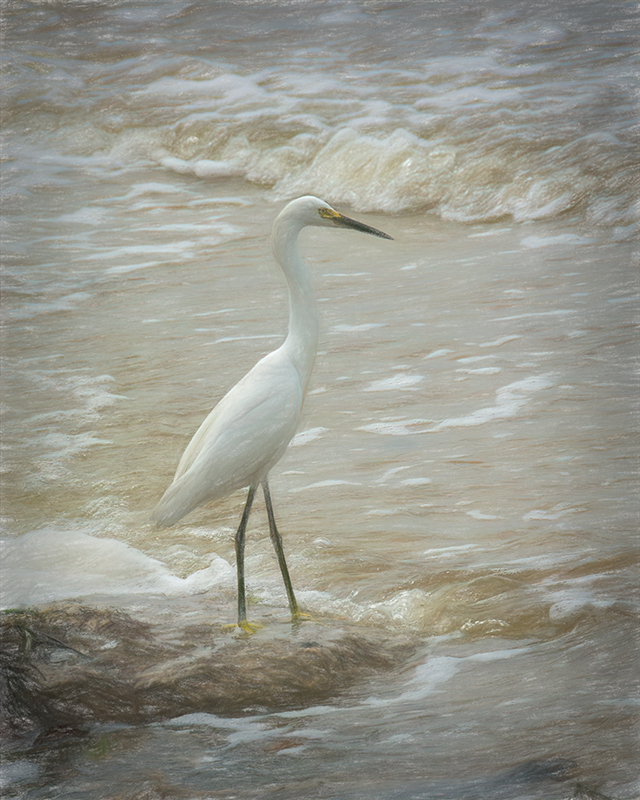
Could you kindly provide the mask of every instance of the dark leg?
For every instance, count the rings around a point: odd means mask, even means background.
[[[299,616],[299,609],[296,601],[287,567],[281,537],[277,529],[270,493],[266,478],[262,483],[269,525],[271,540],[275,550],[286,590],[292,617],[295,621]]]
[[[235,539],[238,592],[238,626],[242,627],[246,622],[246,608],[244,574],[244,559],[245,533],[249,517],[257,486],[250,486],[245,506]]]

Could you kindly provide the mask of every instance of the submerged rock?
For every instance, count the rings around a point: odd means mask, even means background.
[[[42,738],[64,736],[92,723],[144,723],[196,712],[222,714],[301,707],[332,698],[356,682],[380,671],[394,668],[413,652],[413,643],[405,637],[376,629],[363,629],[340,620],[307,621],[294,625],[266,617],[254,635],[206,622],[204,612],[196,608],[164,608],[155,620],[136,619],[120,610],[61,603],[44,609],[7,611],[1,619],[0,667],[1,671],[0,698],[5,712],[4,735],[23,735],[39,731]]]

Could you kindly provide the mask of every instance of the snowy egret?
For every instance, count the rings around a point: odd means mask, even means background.
[[[290,202],[275,219],[271,238],[273,254],[284,273],[288,285],[290,310],[288,334],[280,347],[263,358],[219,401],[192,438],[179,463],[173,480],[153,512],[152,518],[159,527],[170,527],[199,505],[222,498],[239,488],[249,487],[247,499],[235,539],[238,593],[238,625],[248,631],[252,627],[247,623],[244,579],[244,557],[245,531],[257,487],[262,484],[271,537],[288,597],[292,617],[295,621],[300,615],[286,564],[281,537],[277,528],[267,479],[269,471],[281,457],[296,431],[313,367],[318,345],[318,316],[310,272],[298,252],[297,240],[302,227],[309,226],[348,228],[388,239],[393,238],[374,228],[344,216],[316,197],[306,196]]]

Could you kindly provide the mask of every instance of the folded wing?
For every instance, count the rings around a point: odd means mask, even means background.
[[[173,481],[153,512],[152,517],[158,526],[165,527],[172,525],[200,504],[218,499],[237,489],[256,483],[263,478],[283,454],[298,425],[303,399],[303,394],[298,373],[280,349],[264,358],[237,384],[227,393],[204,421],[187,447],[180,461]]]

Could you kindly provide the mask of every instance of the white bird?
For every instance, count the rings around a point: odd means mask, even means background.
[[[346,217],[318,198],[306,196],[290,202],[275,219],[271,240],[274,257],[282,269],[288,285],[290,310],[288,335],[280,347],[263,358],[219,401],[192,438],[179,463],[173,480],[153,512],[152,518],[159,528],[173,525],[199,505],[220,499],[241,488],[249,486],[247,499],[235,539],[238,594],[238,625],[246,630],[253,629],[247,622],[244,580],[244,548],[246,527],[257,487],[262,484],[271,538],[278,560],[294,622],[300,615],[287,568],[280,535],[277,529],[268,484],[268,473],[281,457],[297,429],[317,350],[319,329],[317,308],[309,269],[299,255],[297,241],[301,229],[306,226],[350,228],[387,239],[393,238],[374,228]]]

